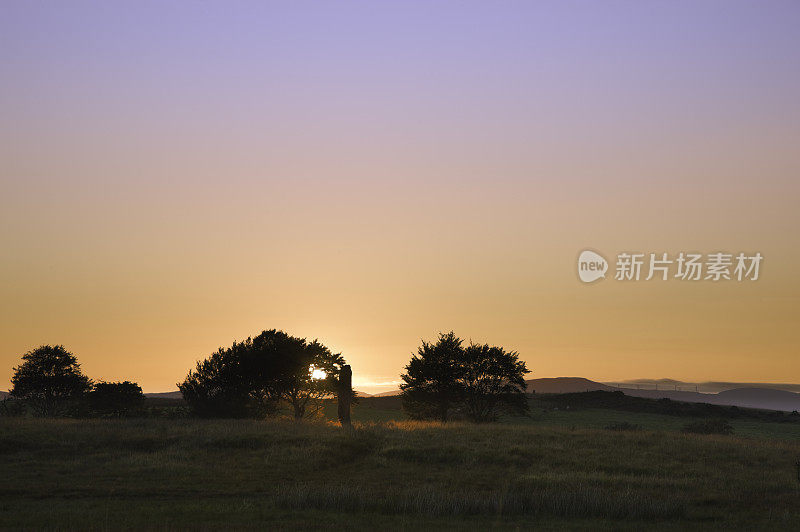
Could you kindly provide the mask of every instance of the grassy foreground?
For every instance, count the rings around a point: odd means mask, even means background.
[[[349,434],[332,424],[189,419],[95,420],[47,420],[0,418],[0,526],[6,529],[47,528],[75,529],[274,528],[346,527],[360,529],[600,528],[627,529],[655,528],[681,530],[688,528],[800,529],[800,488],[794,463],[800,458],[800,443],[796,440],[691,435],[659,431],[620,432],[527,424],[474,425],[401,422],[362,424]]]

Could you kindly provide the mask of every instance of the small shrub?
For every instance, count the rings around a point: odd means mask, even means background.
[[[734,431],[733,427],[725,419],[714,419],[710,420],[704,420],[686,424],[683,428],[683,432],[697,434],[720,434],[725,435],[732,434]]]
[[[108,382],[100,381],[94,385],[93,389],[87,395],[92,413],[104,417],[126,417],[139,412],[145,401],[145,397],[140,386],[135,383],[127,381],[121,382]]]
[[[24,401],[6,397],[0,401],[0,417],[17,417],[24,416],[27,411]]]

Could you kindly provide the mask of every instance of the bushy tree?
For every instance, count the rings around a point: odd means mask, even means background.
[[[412,419],[438,419],[443,422],[448,421],[451,410],[462,399],[462,389],[459,382],[462,372],[461,360],[463,356],[462,340],[456,337],[454,332],[440,334],[437,343],[429,343],[423,340],[421,345],[406,367],[406,372],[400,376],[404,382],[400,385],[404,409]]]
[[[335,354],[316,340],[310,342],[278,332],[269,339],[274,343],[275,357],[277,365],[274,375],[276,388],[281,398],[289,404],[295,419],[317,416],[321,412],[324,398],[329,397],[337,392],[336,381],[338,375],[345,363],[344,358],[339,354]],[[314,377],[313,370],[321,371],[325,374],[324,378]]]
[[[261,417],[274,413],[281,400],[287,403],[296,419],[313,416],[320,412],[323,399],[335,393],[338,374],[345,362],[341,354],[335,354],[316,340],[312,342],[273,329],[238,343],[227,349],[221,349],[206,360],[197,363],[196,367],[179,386],[183,396],[199,415],[206,417]],[[325,378],[312,378],[312,368],[325,372]]]
[[[524,362],[519,360],[517,352],[506,351],[501,347],[493,347],[486,344],[470,344],[463,352],[461,383],[463,401],[467,417],[477,422],[495,421],[501,413],[524,414],[528,409],[528,402],[525,396],[526,384],[523,376],[528,372]]]
[[[525,413],[529,407],[524,393],[526,389],[524,377],[528,371],[524,362],[520,361],[516,352],[509,352],[500,347],[472,343],[465,348],[462,340],[451,333],[440,334],[437,342],[433,344],[423,341],[421,346],[406,367],[406,372],[400,376],[404,382],[401,386],[404,410],[414,419],[437,419],[445,423],[456,410],[475,422],[495,421],[501,413]]]
[[[184,382],[178,385],[185,399],[200,417],[230,417],[234,418],[257,417],[274,411],[278,397],[269,381],[263,378],[264,374],[270,374],[269,365],[273,361],[263,353],[257,353],[252,339],[248,338],[245,342],[234,342],[230,348],[220,349],[204,360],[197,362],[195,370],[190,372]]]
[[[94,413],[104,415],[119,417],[124,417],[134,413],[141,408],[145,400],[141,387],[137,384],[129,381],[117,382],[104,382],[102,381],[95,384],[93,388],[88,395],[90,407]]]
[[[77,400],[83,398],[91,388],[91,380],[83,374],[75,356],[60,345],[53,346],[43,345],[23,355],[23,363],[13,371],[11,396],[25,401],[38,416],[51,416],[64,413],[67,408]]]

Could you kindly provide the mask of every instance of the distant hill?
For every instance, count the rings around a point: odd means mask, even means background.
[[[676,401],[717,405],[734,406],[767,410],[778,410],[789,412],[796,410],[800,411],[800,394],[785,391],[766,388],[742,388],[724,391],[717,393],[705,393],[690,391],[663,389],[645,389],[627,388],[622,386],[610,389],[622,391],[627,396],[655,399],[667,398]]]
[[[4,391],[0,391],[0,400],[5,399],[9,394],[8,392]]]
[[[717,393],[729,390],[744,388],[756,388],[780,390],[791,392],[800,393],[800,384],[784,383],[764,383],[742,382],[711,381],[701,382],[690,382],[671,379],[636,379],[619,382],[606,382],[605,384],[613,387],[655,389],[671,389],[679,391],[696,391],[702,393]]]
[[[609,391],[616,388],[581,377],[558,377],[556,378],[543,378],[527,380],[527,392],[532,393],[572,393],[592,391]]]
[[[715,400],[715,404],[734,405],[744,407],[774,410],[791,411],[800,411],[800,394],[787,391],[761,388],[738,388],[740,389],[727,390],[716,394]]]
[[[755,388],[780,390],[797,393],[800,393],[800,384],[780,383],[747,383],[725,382],[705,382],[700,384],[701,387],[708,390],[718,392],[741,388]]]
[[[145,397],[155,399],[183,399],[183,394],[179,391],[175,391],[171,392],[149,393],[144,393]]]
[[[627,396],[655,399],[667,398],[676,401],[692,403],[705,403],[713,405],[734,406],[767,410],[778,410],[787,412],[800,411],[800,394],[784,389],[796,387],[800,389],[799,385],[774,384],[726,387],[737,383],[710,383],[696,384],[669,379],[642,379],[613,385],[609,383],[601,383],[580,377],[561,377],[526,380],[528,392],[543,394],[558,394],[594,391],[621,391]],[[692,390],[693,387],[698,390],[712,386],[725,388],[719,392],[707,393]]]
[[[550,403],[560,409],[605,409],[686,417],[719,418],[746,418],[770,421],[800,423],[800,415],[781,415],[774,410],[762,409],[755,409],[717,404],[694,402],[676,401],[665,398],[659,399],[631,396],[619,390],[610,392],[601,391],[560,394],[542,394],[533,396],[537,406]]]

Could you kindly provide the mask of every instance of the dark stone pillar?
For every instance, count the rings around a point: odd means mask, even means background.
[[[338,418],[342,427],[350,427],[351,423],[350,410],[352,394],[352,371],[350,365],[344,365],[340,373],[338,394]]]

